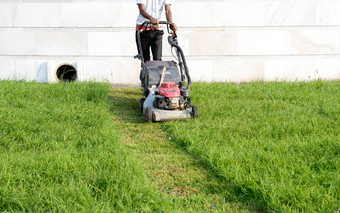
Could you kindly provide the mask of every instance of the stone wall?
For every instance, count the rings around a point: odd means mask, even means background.
[[[295,81],[313,80],[317,79],[336,80],[340,78],[340,0],[190,0],[175,0],[172,7],[174,19],[178,26],[179,42],[186,54],[193,81],[225,82],[274,81],[278,80]],[[0,79],[33,80],[45,82],[56,82],[55,71],[60,64],[68,63],[77,68],[78,80],[89,80],[106,81],[119,84],[138,84],[140,62],[132,58],[136,53],[134,33],[135,20],[138,12],[135,0],[0,0]],[[164,40],[164,59],[171,59],[171,51]]]

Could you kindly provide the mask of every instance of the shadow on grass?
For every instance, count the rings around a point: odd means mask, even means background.
[[[240,202],[248,206],[246,209],[258,212],[275,212],[270,210],[270,208],[267,203],[265,198],[261,192],[253,189],[245,185],[229,183],[226,179],[215,167],[208,159],[205,159],[198,155],[191,152],[187,150],[186,142],[176,137],[171,136],[168,130],[165,126],[162,126],[163,131],[167,133],[177,145],[178,149],[186,150],[184,151],[193,158],[197,160],[196,166],[204,168],[209,174],[209,179],[215,180],[220,184],[219,188],[213,190],[215,191],[210,191],[210,193],[221,194],[225,194],[225,202]],[[189,121],[181,121],[184,122],[191,122]]]
[[[188,158],[192,159],[189,164],[189,166],[196,168],[195,170],[203,174],[203,178],[196,183],[187,183],[189,184],[193,184],[200,189],[199,190],[203,196],[219,197],[226,203],[230,203],[236,206],[241,210],[256,212],[264,212],[265,210],[258,207],[263,205],[258,205],[255,200],[242,196],[242,193],[239,193],[240,189],[235,186],[227,184],[226,179],[219,174],[207,160],[203,160],[200,156],[195,155],[187,151],[183,141],[174,138],[171,146],[174,151],[182,151]],[[145,125],[145,121],[139,112],[139,100],[143,97],[142,92],[137,92],[136,89],[113,89],[110,98],[112,102],[112,106],[111,110],[120,122],[140,126],[139,128],[144,128],[141,124]],[[149,124],[151,129],[153,125],[161,125],[161,129],[168,137],[172,137],[166,127],[160,123]],[[191,121],[182,121],[186,123]]]

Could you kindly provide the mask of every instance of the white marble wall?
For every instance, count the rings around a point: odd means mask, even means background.
[[[209,82],[228,82],[273,81],[281,80],[290,81],[300,80],[305,81],[319,79],[336,80],[340,79],[340,0],[194,0],[174,0],[173,9],[174,20],[177,24],[180,43],[188,58],[189,66],[193,80]],[[55,82],[55,69],[62,63],[71,63],[77,66],[79,80],[89,80],[106,81],[119,84],[138,84],[139,62],[132,57],[136,54],[134,31],[135,20],[138,10],[134,0],[0,0],[0,79],[19,79]],[[171,52],[164,37],[164,58],[171,58]]]
[[[340,25],[340,19],[339,15],[340,5],[340,0],[223,0],[215,0],[185,1],[175,0],[173,6],[173,11],[177,24],[183,27],[219,27],[232,26],[237,27],[242,26],[246,27],[253,26],[320,26]],[[135,18],[137,11],[135,0],[123,1],[106,1],[86,0],[82,1],[70,0],[11,0],[2,0],[0,3],[1,19],[0,26],[29,27],[130,27],[135,22]]]

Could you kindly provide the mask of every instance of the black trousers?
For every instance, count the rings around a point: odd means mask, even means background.
[[[150,47],[152,52],[153,58],[153,60],[161,60],[162,58],[162,40],[164,32],[163,30],[145,30],[140,33],[144,61],[150,61]],[[138,52],[139,53],[138,43],[137,36],[137,31],[136,34],[136,40]]]

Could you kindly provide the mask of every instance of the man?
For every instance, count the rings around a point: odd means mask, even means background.
[[[172,0],[136,0],[139,10],[140,14],[138,16],[136,23],[136,30],[146,21],[150,21],[153,25],[147,28],[143,28],[140,34],[142,46],[144,61],[150,61],[150,46],[153,56],[153,60],[162,60],[162,38],[164,33],[159,25],[159,21],[162,16],[163,9],[165,6],[165,12],[167,21],[171,23],[171,30],[176,31],[178,27],[174,24],[172,22],[172,17],[171,4]]]

